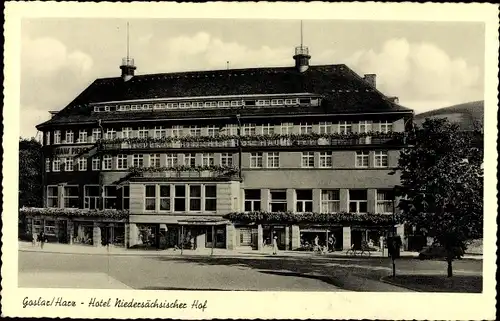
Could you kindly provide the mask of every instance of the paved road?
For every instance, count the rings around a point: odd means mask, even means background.
[[[117,284],[117,288],[129,287],[134,289],[169,290],[222,290],[275,291],[407,291],[404,289],[380,282],[380,277],[391,274],[391,264],[388,258],[355,259],[338,259],[314,257],[309,258],[253,257],[246,258],[185,256],[168,256],[158,257],[84,255],[23,252],[19,251],[20,286],[37,286],[36,272],[40,274],[38,283],[47,283],[47,275],[55,276],[59,272],[61,276],[59,283],[65,283],[64,278],[72,279],[72,286],[77,287],[75,279],[81,279],[81,287],[98,288],[112,288]],[[398,273],[413,273],[442,274],[446,273],[446,263],[437,261],[422,261],[411,259],[402,259],[397,262]],[[463,260],[454,263],[456,274],[480,274],[482,269],[482,261]],[[102,282],[103,275],[108,277],[108,282]],[[93,281],[91,275],[100,276]],[[64,285],[55,284],[56,288]]]

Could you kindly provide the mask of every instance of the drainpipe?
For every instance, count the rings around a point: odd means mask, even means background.
[[[242,176],[242,155],[241,136],[241,127],[240,114],[238,114],[237,113],[236,118],[238,122],[237,134],[238,138],[238,156],[239,160],[238,163],[239,169],[238,176],[239,174],[239,179],[241,182]]]
[[[103,157],[102,152],[103,150],[102,145],[102,141],[104,138],[104,129],[102,125],[100,118],[98,121],[98,125],[101,130],[101,137],[99,141],[97,143],[97,151],[99,154],[99,162],[100,166],[99,175],[99,179],[100,199],[100,204],[99,208],[103,210],[105,209],[104,200],[104,196],[103,175]]]

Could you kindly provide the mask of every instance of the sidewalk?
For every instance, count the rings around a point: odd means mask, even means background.
[[[19,251],[28,252],[56,253],[65,254],[98,255],[131,256],[180,256],[182,251],[173,249],[161,250],[146,250],[128,249],[113,246],[107,247],[97,247],[82,245],[74,245],[54,243],[45,243],[43,250],[39,246],[32,246],[32,243],[19,241]],[[279,251],[277,256],[272,256],[272,249],[266,249],[259,251],[248,249],[237,249],[233,250],[221,249],[214,249],[213,256],[228,256],[235,257],[239,256],[250,257],[262,257],[266,256],[281,257],[329,258],[368,258],[359,256],[346,256],[345,251],[341,251],[320,255],[312,252],[296,251]],[[192,250],[183,250],[182,255],[191,256],[210,256],[213,251],[209,248]],[[418,257],[418,252],[401,252],[401,258],[414,258]],[[482,260],[482,255],[465,255],[463,259],[471,259]],[[382,252],[371,252],[371,257],[382,257]]]

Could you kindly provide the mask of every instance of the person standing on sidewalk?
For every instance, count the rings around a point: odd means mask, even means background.
[[[278,250],[277,241],[277,237],[278,236],[274,235],[273,240],[273,255],[277,255]]]
[[[45,239],[45,235],[43,231],[40,234],[40,238],[39,242],[40,241],[41,248],[42,250],[44,245]]]

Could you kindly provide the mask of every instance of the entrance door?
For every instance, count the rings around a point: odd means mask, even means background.
[[[354,248],[357,249],[361,249],[361,245],[364,238],[364,231],[358,230],[352,230],[351,233],[351,243],[354,244]]]

